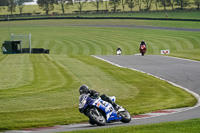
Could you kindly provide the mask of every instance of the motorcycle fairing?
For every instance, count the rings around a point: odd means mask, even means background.
[[[144,49],[147,47],[145,45],[140,45],[142,46],[139,48]]]
[[[93,104],[94,106],[99,108],[105,112],[106,114],[106,116],[107,122],[115,120],[121,120],[122,118],[120,115],[119,118],[115,110],[111,104],[105,101],[103,101],[100,97],[96,99],[96,100]],[[114,99],[111,100],[115,101],[115,97]]]

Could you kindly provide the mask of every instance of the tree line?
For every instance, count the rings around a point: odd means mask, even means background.
[[[50,11],[54,10],[54,6],[55,4],[60,5],[61,9],[63,14],[65,14],[65,10],[71,5],[75,5],[79,11],[80,12],[82,12],[83,9],[85,4],[89,2],[95,7],[97,12],[99,11],[100,5],[104,4],[105,6],[105,10],[108,10],[108,6],[110,6],[112,8],[113,12],[116,12],[118,7],[121,6],[122,6],[123,11],[125,11],[126,4],[130,10],[131,11],[133,11],[134,8],[138,8],[139,11],[141,11],[143,6],[144,9],[143,10],[149,11],[153,5],[157,8],[156,9],[157,11],[158,7],[163,7],[163,10],[166,10],[167,7],[171,7],[172,11],[174,8],[174,6],[178,6],[181,9],[193,5],[195,5],[198,10],[199,10],[200,4],[200,0],[111,0],[107,1],[99,0],[37,0],[37,3],[39,7],[45,11],[48,16],[49,12]],[[3,7],[7,6],[7,10],[11,13],[12,16],[13,12],[15,12],[17,6],[19,9],[21,15],[24,7],[26,2],[33,2],[33,0],[0,0],[0,10],[2,6]]]

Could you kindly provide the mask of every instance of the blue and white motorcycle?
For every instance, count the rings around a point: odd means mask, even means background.
[[[80,112],[85,114],[89,119],[89,123],[93,125],[96,124],[100,126],[102,126],[106,124],[106,123],[117,122],[115,121],[120,121],[124,123],[129,123],[131,120],[131,116],[127,110],[120,106],[120,107],[117,112],[112,105],[113,104],[107,103],[109,102],[104,101],[99,97],[95,99],[93,99],[88,95],[90,94],[81,94],[79,98],[79,110]],[[112,101],[115,101],[116,99],[116,97],[112,96],[114,97],[110,97]]]

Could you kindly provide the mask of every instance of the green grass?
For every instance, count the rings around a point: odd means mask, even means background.
[[[109,95],[115,95],[117,98],[117,103],[128,109],[132,115],[148,112],[155,110],[173,108],[192,106],[196,104],[196,99],[192,96],[184,91],[165,82],[144,74],[123,68],[119,68],[90,56],[91,55],[114,55],[117,46],[121,46],[124,55],[128,55],[138,53],[138,46],[140,41],[144,39],[148,45],[148,54],[160,54],[160,49],[170,49],[171,54],[177,56],[200,60],[199,52],[200,50],[200,36],[198,32],[171,31],[157,30],[126,28],[92,27],[70,26],[68,25],[91,24],[109,24],[113,21],[103,20],[99,21],[81,20],[46,20],[44,21],[18,21],[10,22],[10,27],[11,33],[20,34],[32,34],[32,47],[43,47],[51,50],[49,55],[39,54],[30,54],[6,55],[0,54],[0,131],[4,130],[17,129],[32,127],[50,126],[64,124],[77,123],[87,121],[87,117],[79,113],[78,108],[78,98],[79,96],[78,89],[81,84],[87,84],[93,89]],[[118,26],[122,21],[124,25],[133,25],[139,23],[146,25],[153,25],[153,21],[117,20],[112,22]],[[0,22],[0,43],[8,39],[8,33],[7,22]],[[186,26],[191,27],[190,25],[199,25],[199,23],[186,22]],[[172,24],[183,26],[179,21]],[[167,26],[173,23],[166,22]],[[142,79],[146,84],[141,84]],[[165,23],[157,21],[159,24]],[[194,52],[191,55],[190,51]]]
[[[58,18],[66,17],[70,17],[75,18],[79,17],[94,18],[100,18],[102,17],[107,18],[111,18],[113,17],[118,18],[123,18],[123,17],[127,19],[128,18],[132,19],[133,18],[139,18],[152,19],[150,18],[157,19],[187,19],[185,20],[190,19],[200,20],[200,11],[182,12],[175,11],[173,12],[169,12],[165,11],[167,12],[136,12],[131,13],[127,12],[121,13],[123,12],[115,13],[110,12],[108,13],[99,13],[95,14],[85,13],[81,14],[79,13],[75,14],[57,15],[50,15],[46,16],[42,15],[38,16],[39,15],[25,16],[15,16],[9,17],[14,20],[17,19],[22,19],[43,18],[48,18],[46,17],[55,18],[53,19],[60,17]],[[5,17],[1,17],[0,20],[4,20],[8,18]],[[166,13],[167,13],[168,17],[166,17]]]
[[[25,27],[30,27],[28,28],[37,27],[60,27],[82,25],[126,25],[145,26],[151,26],[170,27],[191,28],[196,28],[200,29],[200,23],[198,22],[179,21],[168,21],[150,20],[143,20],[127,19],[129,20],[123,19],[114,19],[114,22],[113,19],[96,19],[98,20],[92,19],[83,19],[79,20],[75,19],[63,19],[65,20],[59,19],[61,20],[36,20],[18,21],[9,21],[1,22],[1,23],[0,27],[4,27],[6,29],[2,29],[2,32],[7,35],[8,35],[8,26],[10,26],[11,32],[14,32],[14,31],[12,31],[14,27],[22,28]],[[23,31],[19,30],[21,31],[15,31],[15,32],[19,33],[23,33]],[[27,30],[26,33],[29,33]]]
[[[79,15],[77,16],[84,17],[128,17],[132,18],[130,17],[141,18],[159,18],[176,19],[200,19],[200,13],[199,11],[187,12],[169,12],[165,11],[167,12],[137,12],[129,13],[130,12],[124,13],[109,13],[93,14],[77,14]],[[76,17],[77,15],[70,15]],[[166,13],[167,13],[168,17],[166,17]]]
[[[194,120],[189,120],[181,122],[170,122],[166,123],[152,124],[147,125],[131,126],[125,126],[110,128],[96,129],[88,130],[76,131],[66,132],[69,133],[97,133],[95,132],[102,133],[110,133],[108,132],[117,133],[125,132],[128,133],[163,133],[181,133],[179,132],[186,133],[195,133],[199,132],[200,128],[200,119],[192,119]]]
[[[16,68],[14,72],[5,75],[0,78],[8,78],[14,75],[18,78],[17,74],[22,68],[23,64],[19,64],[11,61],[15,60],[17,61],[22,60],[25,64],[29,66],[29,70],[22,69],[24,73],[28,72],[34,74],[26,75],[27,79],[33,79],[25,84],[23,83],[24,77],[17,81],[14,79],[9,83],[10,87],[8,88],[1,88],[0,93],[0,109],[1,107],[0,116],[0,130],[18,129],[23,128],[30,127],[51,126],[59,124],[64,124],[77,123],[87,121],[87,117],[80,114],[77,108],[79,103],[77,101],[79,96],[78,87],[83,83],[88,84],[91,88],[95,88],[96,90],[109,95],[115,95],[117,98],[117,103],[128,109],[132,115],[148,112],[153,110],[191,106],[196,103],[196,99],[189,94],[178,88],[172,86],[163,81],[150,77],[145,74],[141,74],[128,69],[120,68],[116,67],[90,56],[78,56],[74,55],[69,56],[63,55],[23,55],[10,55],[3,59],[4,65],[8,64],[14,68]],[[0,73],[6,72],[1,69],[6,66],[1,65]],[[147,84],[141,85],[141,79]],[[17,82],[19,87],[15,87],[16,82]],[[2,87],[3,82],[1,82]],[[131,78],[136,77],[138,78]]]
[[[108,20],[45,20],[43,21],[14,21],[9,23],[11,33],[20,34],[32,34],[32,47],[42,47],[50,49],[51,54],[58,54],[56,55],[65,54],[88,55],[94,54],[99,55],[97,54],[111,55],[115,54],[116,48],[120,45],[123,50],[123,54],[126,55],[134,54],[138,53],[138,46],[141,40],[145,40],[147,42],[148,48],[147,54],[160,54],[160,50],[169,49],[171,54],[174,55],[181,52],[180,56],[186,52],[191,53],[195,52],[197,54],[200,48],[199,41],[199,32],[172,31],[147,29],[129,28],[122,28],[114,27],[116,28],[102,27],[81,27],[75,25],[134,25],[157,26],[170,26],[190,28],[200,27],[200,22],[187,22],[155,21],[133,20],[114,20],[116,21]],[[1,34],[0,41],[8,40],[8,22],[1,22]],[[198,56],[193,57],[193,59],[200,60]]]

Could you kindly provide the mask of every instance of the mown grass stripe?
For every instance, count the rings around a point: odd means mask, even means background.
[[[65,49],[63,54],[70,54],[71,51],[73,51],[73,48],[70,44],[70,40],[64,40],[66,41],[62,40],[61,42],[64,46],[64,50]]]
[[[188,40],[192,42],[194,49],[199,49],[200,48],[200,44],[199,46],[198,43],[199,45],[198,38],[193,36],[189,36],[185,38],[189,39]]]
[[[118,47],[119,45],[122,50],[123,50],[123,54],[127,54],[125,55],[131,54],[130,47],[127,45],[130,44],[126,42],[128,41],[126,41],[121,37],[119,37],[115,35],[111,36],[107,39],[107,41],[112,42],[113,42],[114,45],[112,45],[113,53],[110,53],[115,55],[116,54],[116,50]]]
[[[114,54],[115,55],[116,54],[116,50],[119,45],[120,44],[116,43],[116,39],[117,41],[116,37],[115,39],[112,39],[112,36],[108,36],[110,37],[104,37],[106,38],[100,37],[97,39],[101,40],[102,40],[102,41],[105,45],[104,46],[106,47],[107,51],[107,53],[105,54],[109,55],[113,55]]]
[[[105,45],[107,45],[107,43],[103,42],[106,40],[101,39],[98,37],[99,38],[94,39],[96,40],[92,39],[89,41],[95,45],[98,45],[99,48],[100,46],[101,52],[100,54],[105,55],[107,54],[107,49]],[[95,54],[96,54],[96,53],[95,52]]]
[[[3,54],[5,55],[0,55],[0,62],[4,60],[7,56],[8,55]]]
[[[40,40],[34,45],[36,46],[32,45],[36,48],[39,48],[40,47],[44,44],[45,40]]]
[[[77,38],[73,40],[73,45],[74,45],[76,49],[74,49],[75,51],[71,52],[74,54],[83,55],[84,49],[84,48],[81,44],[83,43]]]
[[[40,58],[35,58],[38,56],[32,56],[32,59],[39,63],[36,63],[38,64],[34,66],[35,72],[36,72],[34,76],[34,83],[33,81],[34,88],[38,88],[36,89],[40,91],[40,92],[45,91],[53,90],[57,88],[59,87],[57,86],[63,86],[66,80],[64,80],[63,75],[60,71],[58,67],[55,64],[55,63],[49,60],[48,55],[41,55]],[[56,76],[55,74],[56,71]],[[42,74],[43,76],[40,75]],[[59,79],[61,80],[56,80]],[[48,67],[47,65],[48,63]]]
[[[66,48],[66,53],[64,54],[68,54],[68,55],[72,53],[74,50],[74,48],[71,40],[67,39],[68,40],[62,41],[64,44]]]
[[[90,53],[90,52],[94,51],[95,52],[93,47],[92,47],[90,43],[85,42],[85,38],[83,38],[79,37],[81,38],[77,39],[79,41],[82,48],[80,48],[79,51],[82,49],[84,51],[80,53],[82,54],[80,55],[89,55]]]
[[[199,44],[198,46],[198,41],[197,40],[199,39],[193,36],[186,36],[188,37],[183,37],[186,41],[187,39],[186,43],[189,45],[188,48],[189,49],[196,49],[200,48]],[[187,43],[187,42],[188,42],[189,43]]]
[[[69,39],[67,40],[68,41],[67,47],[70,47],[70,49],[67,51],[67,54],[77,54],[78,53],[78,49],[79,49],[78,46],[77,42],[74,39]],[[68,40],[69,40],[69,41]]]
[[[55,46],[58,50],[59,48],[59,44],[58,46],[57,41],[51,40],[50,41],[46,46],[43,46],[43,48],[48,49],[53,49]],[[50,50],[50,52],[51,52],[51,51]]]
[[[25,55],[6,55],[4,59],[4,60],[1,61],[0,69],[1,77],[0,75],[1,81],[0,81],[1,83],[0,88],[3,89],[17,88],[24,85],[25,84],[29,84],[32,80],[32,69],[31,65],[29,61],[29,55],[23,54]]]
[[[87,45],[89,49],[88,49],[87,53],[84,53],[88,55],[93,55],[97,53],[97,50],[95,46],[94,48],[94,44],[93,44],[89,41],[84,38],[83,40],[82,38],[82,42],[86,45]]]
[[[93,38],[85,38],[84,41],[85,39],[85,43],[89,43],[91,47],[90,49],[96,49],[94,51],[90,51],[90,55],[100,55],[102,51],[101,47],[99,46],[99,42],[96,41],[96,42],[92,40],[97,40]]]

